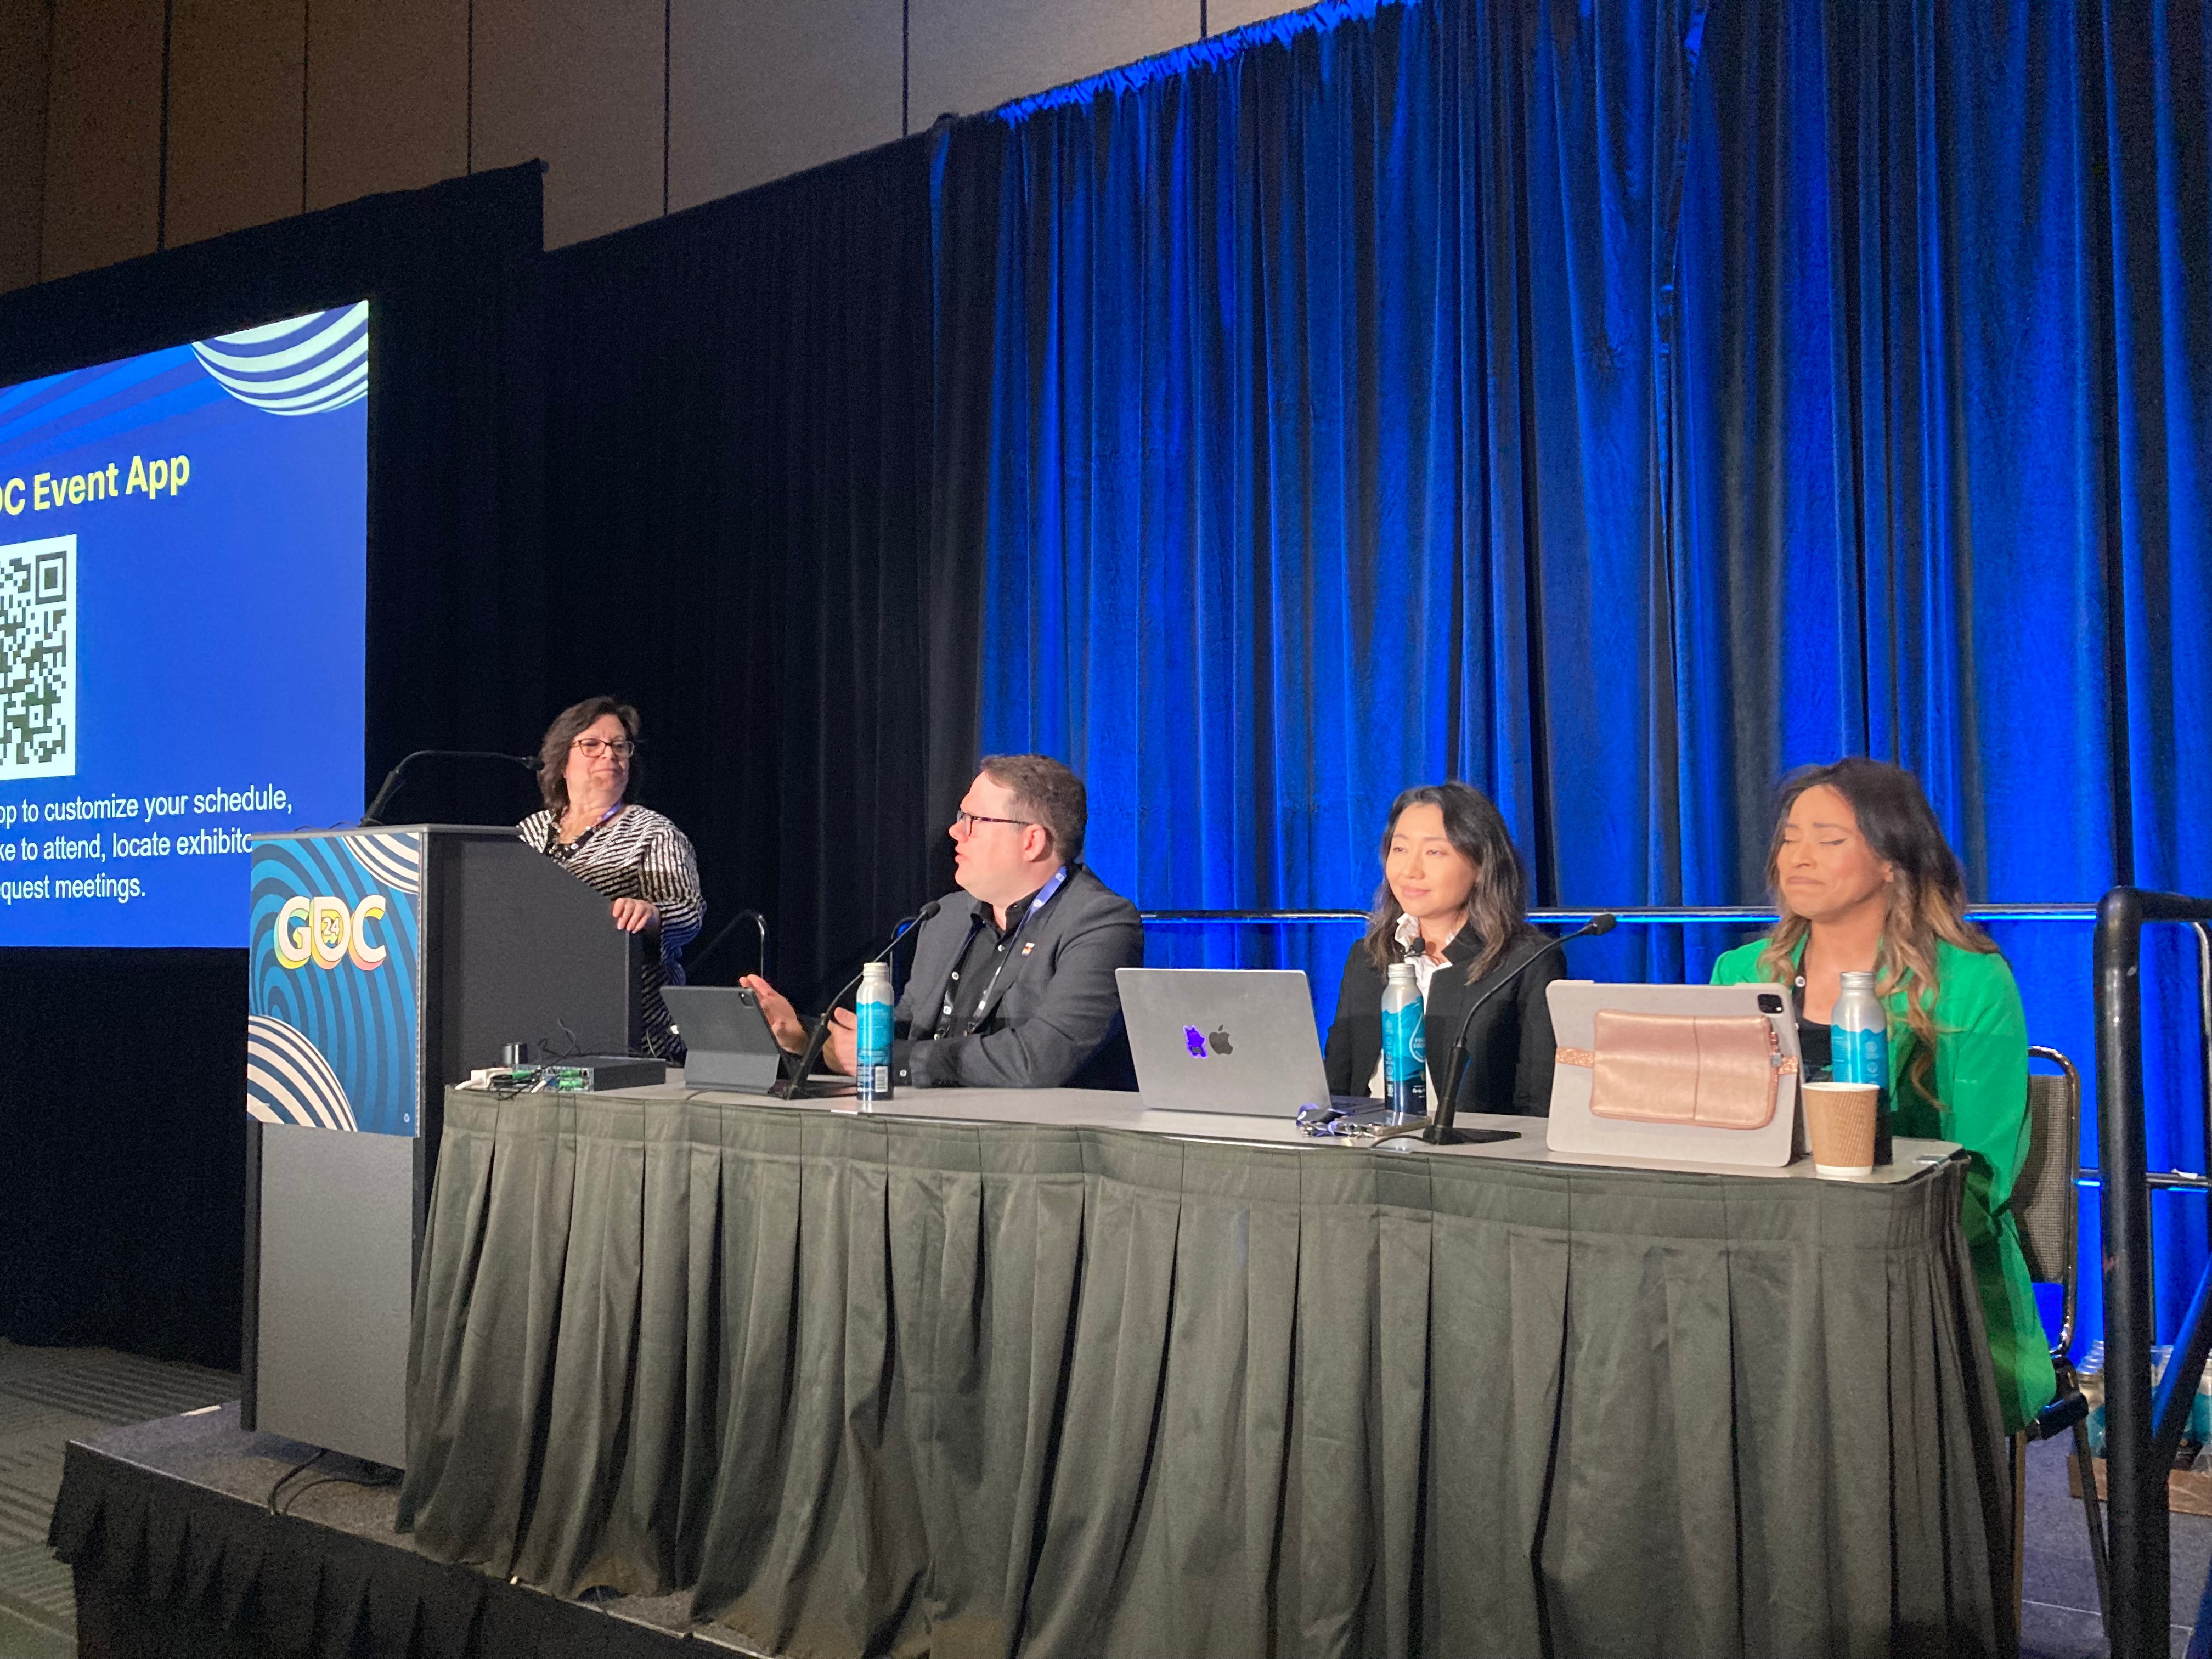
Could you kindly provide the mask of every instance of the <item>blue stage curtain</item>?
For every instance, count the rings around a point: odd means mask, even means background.
[[[2212,886],[2212,841],[2203,813],[2212,670],[2202,623],[2212,596],[2203,538],[2212,495],[2203,447],[2212,408],[2212,179],[2206,82],[2212,35],[2202,7],[2140,4],[1814,5],[1716,3],[1692,97],[1678,279],[1682,329],[1668,399],[1675,429],[1681,721],[1691,773],[1734,778],[1744,809],[1717,815],[1708,843],[1753,893],[1765,824],[1749,807],[1763,779],[1848,750],[1896,758],[1920,775],[1980,897],[2015,902],[2093,899],[2116,881],[2203,892]],[[2169,933],[2147,952],[2152,1166],[2206,1168],[2193,956]],[[2093,1085],[2085,1137],[2096,1146],[2087,927],[2011,925],[1999,935],[2023,982],[2033,1036],[2081,1060]],[[2169,1323],[2185,1307],[2204,1252],[2203,1200],[2160,1202],[2160,1310]],[[2101,1325],[2094,1253],[2087,1253],[2087,1322]]]
[[[1387,802],[1406,784],[1463,775],[1498,799],[1547,902],[1612,906],[1758,900],[1775,781],[1790,766],[1856,751],[1899,759],[1923,776],[1981,898],[2089,901],[2113,881],[2210,890],[2207,520],[2212,514],[2212,172],[2204,8],[2114,0],[1923,5],[1776,0],[1614,0],[1604,5],[1416,3],[1322,7],[950,129],[938,162],[936,559],[982,603],[939,641],[978,659],[981,747],[1060,754],[1091,784],[1091,862],[1146,908],[1364,907]],[[2088,1059],[2087,929],[2009,927],[2038,1037]],[[2203,1168],[2193,1014],[2181,990],[2155,1006],[2154,1161]],[[1698,975],[1726,937],[1624,931],[1574,967],[1605,975]],[[1347,928],[1279,947],[1316,974],[1325,1012]],[[2170,1271],[2193,1278],[2203,1218],[2175,1210]],[[2155,957],[2177,988],[2191,975],[2172,940]]]
[[[941,537],[982,550],[981,747],[1059,753],[1091,782],[1092,864],[1148,907],[1365,906],[1380,874],[1376,852],[1388,801],[1407,784],[1461,775],[1497,798],[1545,893],[1664,902],[1714,896],[1682,888],[1684,805],[1677,797],[1662,494],[1661,325],[1698,11],[1685,0],[1637,0],[1579,15],[1567,8],[1326,7],[1068,96],[952,130],[941,172],[939,416]],[[1328,990],[1348,934],[1322,944]]]

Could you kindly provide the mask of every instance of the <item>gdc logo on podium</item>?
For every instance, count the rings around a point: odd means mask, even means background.
[[[386,897],[371,893],[349,908],[343,900],[327,896],[295,896],[286,901],[277,916],[274,947],[278,963],[287,969],[301,969],[311,964],[330,970],[349,960],[358,969],[374,970],[387,960],[387,947],[370,937],[370,926],[386,915]]]

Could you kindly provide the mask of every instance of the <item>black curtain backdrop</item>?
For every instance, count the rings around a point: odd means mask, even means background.
[[[745,907],[769,917],[777,982],[806,1004],[830,993],[923,896],[951,886],[949,863],[931,868],[951,805],[933,815],[927,787],[931,734],[974,704],[973,678],[933,680],[926,667],[921,617],[930,596],[927,501],[931,444],[930,139],[925,136],[549,258],[545,692],[534,725],[502,740],[530,746],[559,705],[603,690],[635,702],[644,722],[639,795],[683,826],[699,848],[711,936]],[[699,969],[723,983],[751,969],[757,951],[748,929]]]
[[[2203,258],[2211,31],[2203,3],[1838,10],[1811,0],[1626,0],[1592,9],[1346,0],[546,258],[535,167],[352,205],[0,299],[0,384],[359,297],[376,297],[368,781],[412,747],[529,749],[560,705],[604,690],[644,710],[642,790],[699,848],[712,933],[748,905],[770,919],[780,984],[810,1004],[950,873],[943,830],[981,745],[1057,750],[1091,780],[1094,863],[1146,905],[1358,904],[1371,889],[1378,813],[1402,784],[1456,771],[1499,796],[1548,899],[1608,904],[1754,898],[1766,791],[1782,766],[1863,747],[1921,769],[1983,895],[2087,900],[2109,879],[2202,888],[2212,866],[2200,812],[2212,655],[2202,647],[2212,304]],[[235,1358],[242,955],[0,952],[0,1334]],[[428,769],[392,805],[394,819],[511,821],[533,804],[519,773]],[[2087,981],[2033,963],[2087,952],[2009,935],[2039,1036],[2086,1048]],[[1642,950],[1625,930],[1578,972],[1697,970],[1718,939]],[[2194,1111],[2159,1108],[2153,1156],[2201,1168]],[[2190,1096],[2189,1012],[2173,1000],[2160,1100]],[[752,964],[742,941],[704,967],[722,981]]]
[[[823,994],[927,895],[951,886],[946,823],[973,756],[973,605],[950,605],[966,651],[933,672],[926,653],[932,415],[931,157],[927,136],[627,233],[544,257],[537,166],[349,205],[0,300],[0,385],[370,295],[374,310],[367,790],[415,748],[532,749],[559,706],[603,690],[636,702],[647,724],[640,795],[682,823],[699,848],[712,932],[749,906],[769,919],[778,980],[805,1002]],[[240,1308],[244,951],[0,951],[0,1164],[14,1178],[0,1217],[0,1335],[237,1364]],[[528,781],[512,770],[432,762],[417,768],[384,815],[392,821],[513,822],[536,805]],[[750,933],[742,931],[704,970],[724,981],[755,965]]]
[[[368,763],[374,775],[408,747],[472,744],[479,732],[523,729],[537,718],[544,691],[536,623],[542,382],[535,290],[542,240],[541,168],[532,164],[417,191],[377,198],[0,297],[0,386],[368,297],[373,301]],[[0,1337],[40,1344],[95,1344],[228,1366],[238,1363],[243,1243],[245,951],[89,951],[0,949]],[[485,784],[455,779],[446,799],[422,801],[447,817],[514,806]]]

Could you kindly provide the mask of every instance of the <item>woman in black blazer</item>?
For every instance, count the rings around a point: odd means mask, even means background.
[[[1337,1095],[1381,1095],[1381,1000],[1389,964],[1411,960],[1425,986],[1425,1031],[1432,1110],[1462,1020],[1474,1003],[1548,939],[1527,921],[1524,874],[1500,812],[1485,795],[1462,782],[1407,789],[1393,804],[1382,847],[1385,880],[1377,893],[1364,938],[1347,956],[1324,1056],[1329,1087]],[[1487,1002],[1469,1030],[1456,1107],[1462,1112],[1547,1115],[1555,1050],[1545,988],[1561,973],[1556,956],[1537,964]]]

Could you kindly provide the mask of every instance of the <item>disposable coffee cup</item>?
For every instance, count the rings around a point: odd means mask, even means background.
[[[1804,1115],[1817,1173],[1823,1176],[1848,1176],[1869,1175],[1873,1172],[1876,1119],[1880,1091],[1875,1084],[1811,1081],[1802,1085]]]

